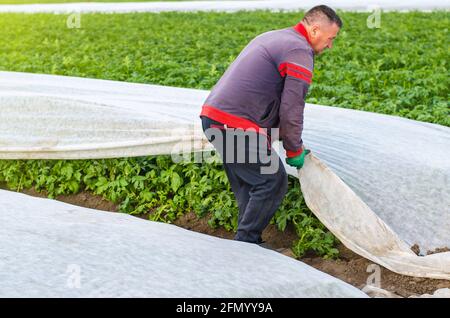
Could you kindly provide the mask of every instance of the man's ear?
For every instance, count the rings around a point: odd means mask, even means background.
[[[318,34],[320,29],[319,25],[315,24],[313,26],[312,24],[311,31],[311,36],[315,38]]]

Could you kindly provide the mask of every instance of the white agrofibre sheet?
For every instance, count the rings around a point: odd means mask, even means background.
[[[362,291],[340,280],[284,255],[253,244],[218,238],[186,230],[173,225],[148,221],[128,215],[84,208],[49,199],[35,198],[24,194],[0,190],[0,239],[2,246],[0,250],[0,297],[174,297],[179,298],[216,297],[220,298],[337,297],[368,297]]]
[[[378,8],[384,11],[397,10],[407,11],[412,10],[416,10],[427,11],[439,9],[448,9],[450,5],[448,1],[443,1],[399,0],[395,1],[387,0],[366,1],[346,0],[324,0],[319,2],[315,0],[254,0],[252,1],[186,1],[154,2],[114,2],[110,3],[104,2],[99,2],[40,4],[0,5],[0,12],[46,13],[66,14],[75,12],[86,13],[98,12],[111,13],[148,12],[164,12],[168,11],[191,12],[205,11],[234,12],[242,10],[250,11],[257,10],[284,11],[307,10],[319,4],[324,4],[336,9],[352,11],[371,11]]]
[[[415,276],[450,279],[450,251],[426,256],[416,256],[409,248],[414,244],[418,244],[423,255],[438,248],[450,247],[450,197],[448,193],[450,176],[450,128],[398,117],[334,107],[307,104],[305,112],[304,144],[313,151],[299,175],[295,169],[286,167],[289,174],[299,177],[306,203],[325,225],[350,249],[398,273]],[[0,72],[0,159],[76,159],[139,156],[211,149],[201,130],[199,115],[201,106],[209,91],[58,76],[7,72]],[[285,151],[279,151],[281,158]]]

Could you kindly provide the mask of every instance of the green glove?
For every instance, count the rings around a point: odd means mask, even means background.
[[[286,163],[291,166],[298,168],[296,169],[300,169],[303,167],[305,156],[310,153],[310,150],[308,149],[304,149],[302,153],[299,155],[294,157],[288,158],[286,158]]]

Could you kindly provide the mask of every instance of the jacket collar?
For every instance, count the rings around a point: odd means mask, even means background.
[[[301,22],[300,22],[294,26],[294,29],[307,40],[308,44],[312,47],[310,40],[310,39],[307,32],[305,28]]]

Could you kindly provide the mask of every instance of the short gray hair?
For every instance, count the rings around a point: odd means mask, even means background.
[[[333,9],[325,5],[319,5],[312,8],[308,11],[306,12],[304,17],[303,17],[302,21],[304,21],[308,24],[310,24],[318,19],[326,17],[330,23],[335,23],[340,28],[341,28],[343,24],[341,19],[340,18]]]

